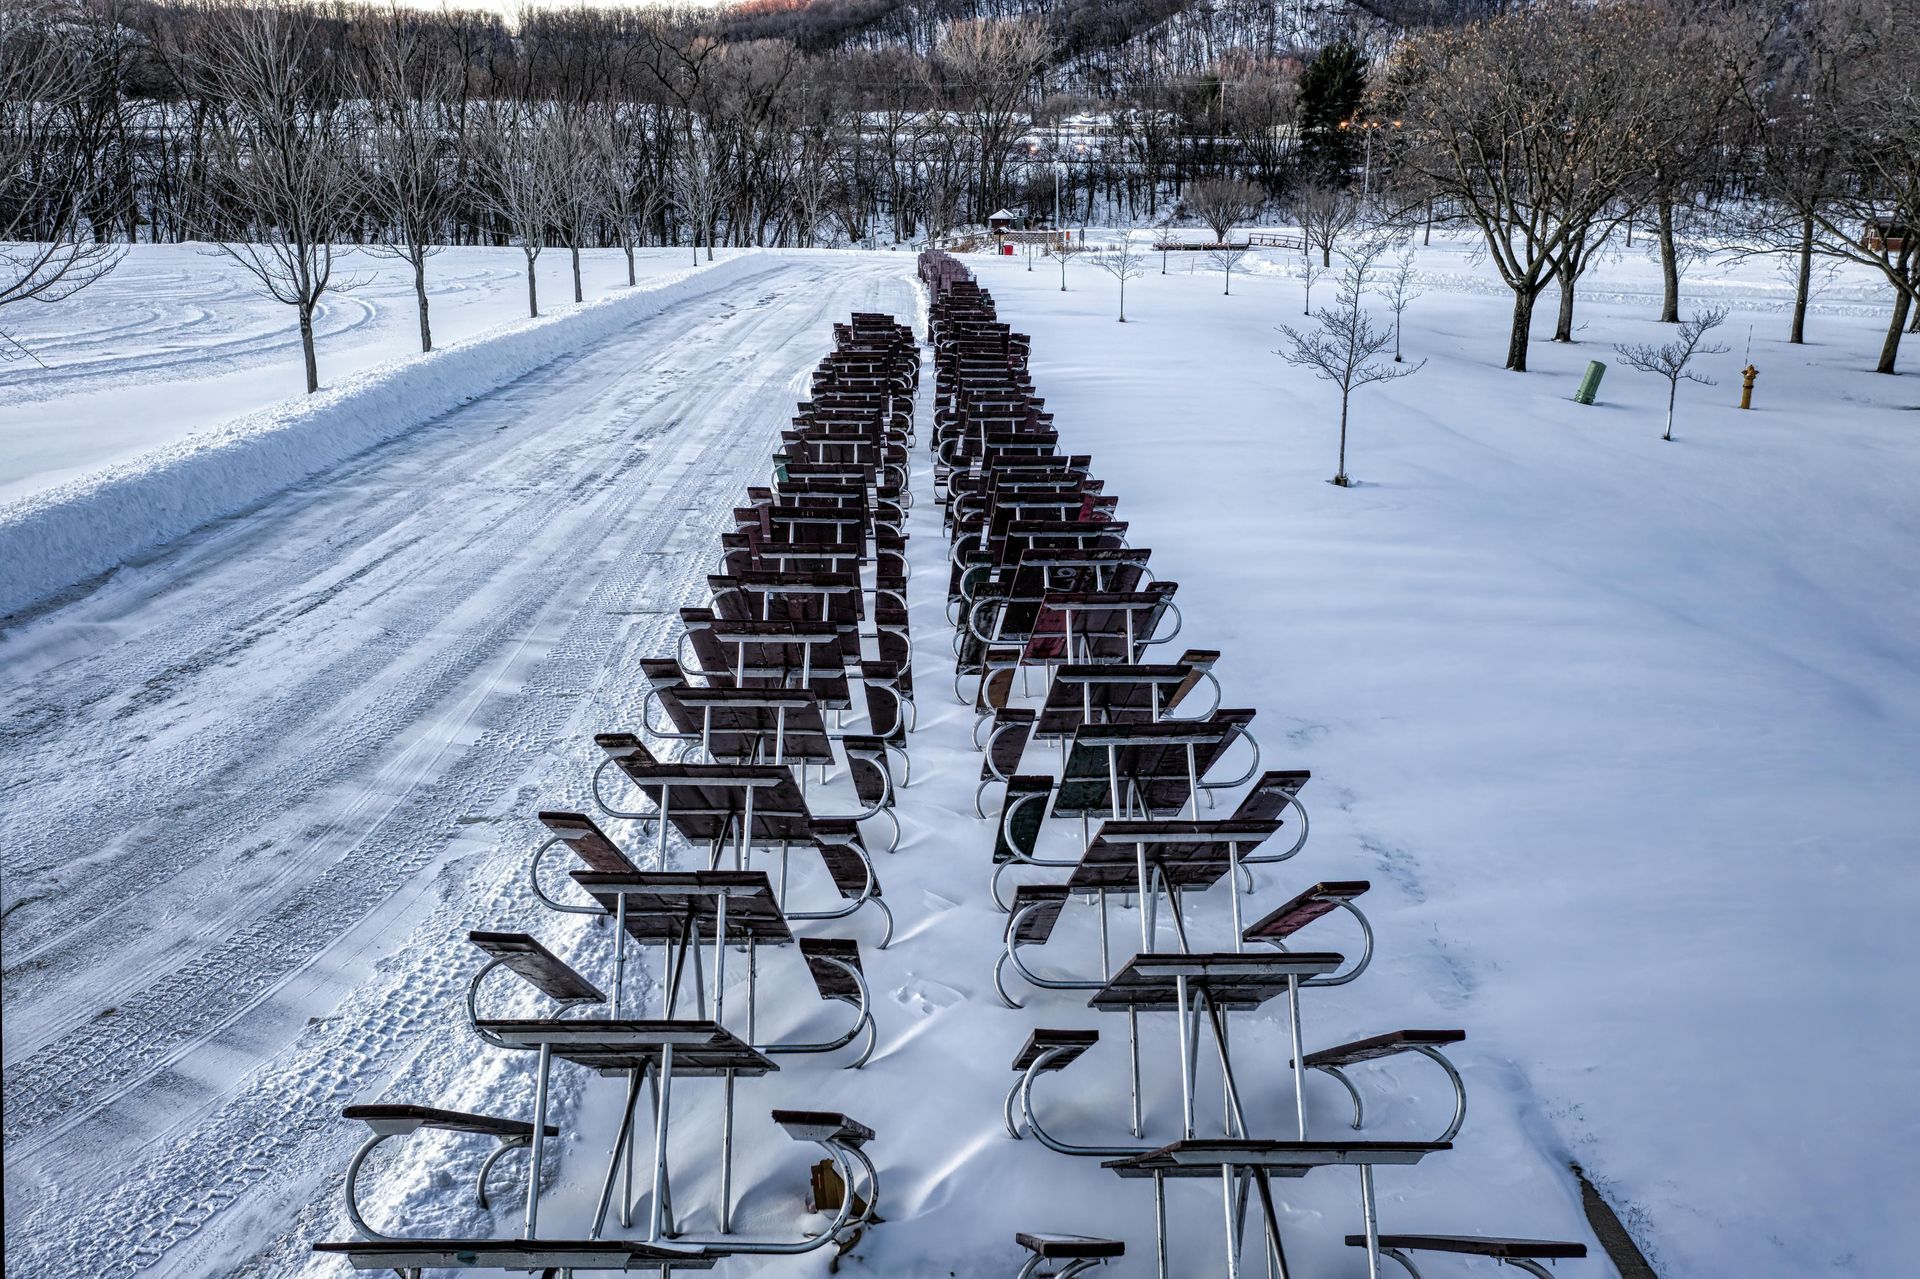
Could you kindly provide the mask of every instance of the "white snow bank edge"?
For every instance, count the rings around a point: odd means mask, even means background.
[[[315,393],[244,414],[165,447],[0,506],[0,618],[5,618],[207,524],[241,512],[331,466],[417,428],[473,399],[668,308],[768,269],[767,259],[748,254],[688,271],[549,315],[505,325],[432,351],[383,362]]]

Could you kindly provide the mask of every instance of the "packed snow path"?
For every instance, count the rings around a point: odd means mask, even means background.
[[[463,920],[489,906],[446,889],[446,876],[500,887],[489,826],[586,772],[558,743],[589,745],[602,715],[638,709],[639,693],[616,675],[625,660],[663,649],[675,608],[702,595],[715,539],[743,485],[764,479],[768,454],[836,320],[854,309],[914,313],[909,265],[774,261],[728,293],[692,300],[636,325],[622,339],[562,360],[246,514],[201,531],[66,607],[0,637],[6,776],[0,825],[7,889],[5,1115],[9,1274],[108,1276],[160,1264],[160,1273],[221,1273],[285,1231],[298,1206],[332,1189],[350,1139],[336,1115],[426,1034],[447,1037],[470,965],[450,960]]]

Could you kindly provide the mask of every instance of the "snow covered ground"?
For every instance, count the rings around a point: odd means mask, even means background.
[[[1130,283],[1127,325],[1114,324],[1114,281],[1076,265],[1062,295],[1058,271],[1012,259],[971,258],[1009,321],[1034,333],[1035,373],[1071,447],[1092,452],[1204,641],[1227,650],[1233,699],[1281,722],[1316,776],[1315,874],[1369,877],[1394,990],[1365,1024],[1440,1016],[1470,1028],[1463,1054],[1476,1099],[1498,1092],[1543,1150],[1585,1166],[1620,1208],[1664,1276],[1900,1273],[1920,1243],[1908,1202],[1920,1184],[1920,1109],[1910,1097],[1920,1052],[1911,1012],[1920,885],[1909,866],[1920,799],[1920,385],[1870,373],[1887,315],[1883,290],[1843,277],[1809,319],[1810,346],[1785,344],[1787,289],[1766,264],[1696,270],[1685,291],[1735,308],[1720,336],[1732,351],[1702,362],[1718,387],[1685,386],[1676,442],[1659,440],[1665,385],[1616,361],[1613,342],[1660,340],[1657,274],[1637,255],[1604,266],[1583,296],[1577,346],[1535,342],[1529,375],[1503,373],[1507,299],[1463,248],[1438,244],[1421,258],[1428,292],[1409,310],[1406,347],[1420,374],[1358,395],[1347,467],[1363,487],[1333,488],[1338,400],[1276,355],[1278,323],[1301,323],[1301,284],[1260,259],[1228,298],[1202,262]],[[1589,357],[1612,363],[1594,408],[1569,399]],[[1436,1229],[1463,1224],[1389,1199],[1387,1224]],[[1491,1192],[1479,1226],[1539,1228]],[[1757,410],[1735,409],[1750,324]],[[1484,1139],[1481,1109],[1461,1137],[1463,1156]],[[1552,331],[1547,297],[1535,333]]]
[[[1386,1228],[1588,1237],[1566,1162],[1588,1168],[1666,1277],[1897,1274],[1920,1243],[1905,1207],[1916,1185],[1915,883],[1904,856],[1920,817],[1920,567],[1913,381],[1866,374],[1885,314],[1863,282],[1842,281],[1813,316],[1810,347],[1784,346],[1783,289],[1765,265],[1688,282],[1735,305],[1717,388],[1687,387],[1676,443],[1661,443],[1655,383],[1614,363],[1595,408],[1568,399],[1586,360],[1662,334],[1647,318],[1656,277],[1636,258],[1602,268],[1575,347],[1535,346],[1533,374],[1502,373],[1506,303],[1481,266],[1436,243],[1406,337],[1420,374],[1357,399],[1348,491],[1334,489],[1330,397],[1271,352],[1300,309],[1299,283],[1253,258],[1227,298],[1203,266],[1130,283],[1127,326],[1113,323],[1113,281],[1091,269],[972,257],[1007,321],[1035,335],[1035,379],[1071,448],[1089,453],[1186,613],[1185,641],[1222,649],[1228,704],[1254,707],[1268,767],[1311,766],[1314,841],[1261,891],[1365,877],[1381,951],[1362,982],[1307,1004],[1311,1047],[1401,1026],[1460,1025],[1471,1106],[1457,1151],[1380,1179]],[[522,879],[537,807],[583,805],[592,732],[631,723],[640,706],[632,660],[667,650],[674,607],[697,600],[716,536],[848,309],[915,310],[906,255],[776,255],[725,292],[690,299],[147,558],[75,601],[0,633],[0,856],[4,856],[8,1275],[343,1275],[304,1246],[345,1231],[334,1196],[355,1135],[334,1116],[346,1102],[391,1098],[526,1113],[527,1071],[475,1045],[459,1021],[473,925],[529,927],[565,954],[596,954],[594,935],[534,907]],[[1011,1274],[1014,1229],[1117,1232],[1133,1246],[1124,1274],[1151,1273],[1146,1189],[999,1131],[1007,1062],[1031,1025],[1101,1025],[1071,996],[1035,994],[1021,1013],[997,1005],[988,975],[1001,921],[985,898],[988,827],[971,816],[970,715],[949,701],[938,513],[924,500],[912,516],[919,722],[901,852],[879,868],[900,927],[890,951],[870,951],[882,1047],[862,1073],[798,1066],[742,1087],[742,1224],[790,1230],[807,1156],[764,1121],[772,1105],[835,1105],[876,1127],[887,1217],[841,1270],[887,1276]],[[74,474],[210,424],[218,385],[251,411],[298,362],[290,349],[266,364],[143,395],[143,443],[90,429],[39,475]],[[1352,1178],[1336,1171],[1287,1186],[1284,1225],[1302,1275],[1359,1275]],[[510,1230],[512,1191],[490,1216],[466,1205],[433,1152],[399,1157],[369,1177],[391,1222]],[[563,1076],[555,1229],[585,1217],[616,1085]],[[1043,1110],[1065,1132],[1118,1137],[1125,1046],[1105,1040],[1045,1094]],[[1445,1121],[1445,1083],[1417,1060],[1369,1075],[1373,1135],[1428,1135]],[[98,356],[91,375],[32,404],[97,426],[114,378],[149,374]],[[712,1096],[686,1089],[688,1203],[709,1186]],[[1215,1197],[1173,1190],[1196,1273],[1214,1273]],[[1257,1129],[1282,1126],[1284,1034],[1270,1026],[1235,1046],[1273,1064]],[[764,973],[779,1029],[827,1026],[804,980]],[[399,292],[367,363],[405,349],[412,313]],[[1149,1076],[1150,1134],[1170,1138],[1172,1071]],[[1751,321],[1759,409],[1731,409]],[[263,317],[237,304],[207,330],[209,350]],[[504,320],[518,307],[515,257],[489,286]],[[1341,1122],[1333,1090],[1315,1095],[1315,1125]],[[766,1273],[823,1273],[821,1256]],[[1608,1275],[1598,1256],[1561,1273]]]
[[[140,245],[105,281],[58,305],[13,306],[5,318],[9,360],[0,367],[0,503],[54,485],[301,392],[305,383],[293,309],[264,296],[253,278],[229,257],[198,245]],[[337,279],[349,287],[324,296],[316,324],[322,385],[330,386],[373,365],[418,350],[418,327],[410,268],[394,259],[353,251],[338,258]],[[429,258],[430,313],[435,342],[441,346],[526,317],[524,256],[519,249],[454,247]],[[543,252],[536,269],[543,314],[573,307],[570,259],[562,249]],[[583,286],[588,301],[626,287],[625,258],[615,249],[583,253]],[[639,255],[640,282],[693,267],[691,252],[660,250]]]

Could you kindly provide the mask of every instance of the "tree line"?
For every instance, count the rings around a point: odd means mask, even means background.
[[[1864,264],[1887,283],[1893,311],[1878,367],[1893,372],[1902,331],[1920,321],[1920,46],[1901,0],[1801,0],[1784,8],[1711,0],[1401,0],[1339,5],[1328,0],[1040,0],[827,0],[809,5],[529,9],[511,23],[488,11],[196,0],[6,0],[0,27],[0,302],[57,298],[110,269],[126,242],[195,240],[220,245],[300,317],[312,386],[317,384],[310,323],[343,244],[395,255],[412,267],[423,348],[431,347],[429,257],[442,244],[516,244],[527,257],[529,313],[539,313],[534,262],[549,249],[570,254],[600,247],[642,244],[803,246],[938,238],[1007,206],[1045,220],[1141,225],[1200,217],[1225,232],[1272,209],[1299,228],[1325,267],[1339,238],[1361,224],[1461,228],[1476,238],[1515,297],[1507,366],[1524,371],[1532,311],[1550,286],[1559,290],[1555,338],[1573,339],[1576,283],[1591,264],[1639,234],[1656,241],[1665,284],[1661,319],[1679,321],[1681,281],[1704,241],[1779,258],[1793,281],[1796,342],[1824,262]]]

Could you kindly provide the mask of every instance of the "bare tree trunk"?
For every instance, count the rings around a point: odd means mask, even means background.
[[[1670,196],[1663,194],[1657,200],[1659,253],[1663,278],[1663,299],[1660,323],[1679,323],[1679,275],[1674,238],[1673,208]]]
[[[309,301],[303,301],[298,305],[299,325],[305,366],[306,390],[309,395],[316,392],[319,388],[313,321],[313,304]]]
[[[1515,290],[1515,296],[1509,347],[1505,368],[1511,371],[1525,372],[1527,368],[1527,354],[1533,308],[1538,292],[1529,285]]]
[[[426,286],[425,255],[423,246],[414,246],[411,252],[420,336],[421,350],[426,353],[432,351],[432,343],[429,319],[429,300]]]
[[[1349,481],[1345,471],[1345,452],[1347,441],[1349,391],[1343,389],[1340,425],[1339,454],[1335,483],[1346,487]]]
[[[637,280],[635,260],[635,252],[632,242],[628,241],[623,247],[625,253],[628,277],[628,286],[634,288],[637,284]]]
[[[1559,305],[1553,341],[1571,344],[1574,340],[1573,325],[1576,290],[1574,273],[1571,268],[1564,267],[1556,271],[1556,278],[1559,290]]]
[[[535,256],[529,252],[526,256],[529,315],[533,318],[538,318],[537,287],[535,269]]]
[[[1876,371],[1883,374],[1894,374],[1902,335],[1911,303],[1909,295],[1903,291],[1896,295],[1895,305]]]
[[[1673,438],[1672,432],[1677,394],[1677,379],[1670,379],[1670,388],[1665,431],[1662,438],[1666,441],[1671,442]]]
[[[1795,297],[1789,342],[1793,344],[1804,344],[1804,326],[1810,298],[1812,270],[1813,218],[1809,215],[1802,219],[1798,252],[1798,266]]]
[[[571,258],[572,274],[575,304],[583,303],[584,299],[582,283],[580,250],[576,243],[569,246]]]

